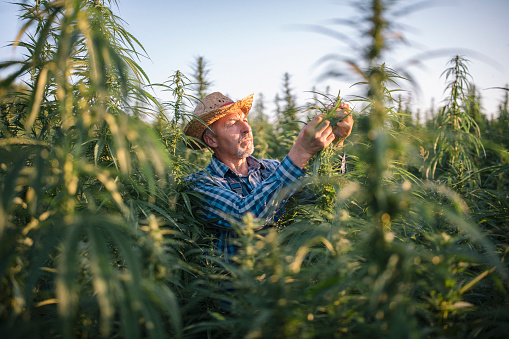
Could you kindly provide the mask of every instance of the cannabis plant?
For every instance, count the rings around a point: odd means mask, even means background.
[[[229,302],[212,310],[210,319],[199,329],[213,337],[227,336],[252,338],[273,337],[367,337],[416,338],[432,336],[500,336],[507,328],[501,315],[507,308],[507,270],[503,263],[505,255],[500,246],[487,237],[472,217],[467,201],[450,185],[418,177],[401,159],[418,159],[419,139],[406,137],[390,121],[391,117],[398,114],[392,94],[399,80],[405,79],[383,61],[393,45],[390,38],[401,36],[394,28],[393,22],[401,9],[398,1],[369,0],[355,2],[361,16],[356,21],[362,41],[366,43],[359,58],[346,60],[360,79],[357,85],[362,86],[365,94],[358,97],[361,108],[357,115],[356,144],[348,148],[349,159],[353,160],[344,182],[324,181],[327,185],[335,185],[333,204],[326,213],[302,213],[282,229],[268,228],[260,232],[253,232],[261,226],[249,216],[237,227],[240,248],[234,264],[222,264],[214,281],[226,287],[220,297],[212,297]],[[480,295],[489,295],[490,305],[482,301]],[[316,166],[318,174],[322,166]]]
[[[172,245],[164,240],[165,228],[173,219],[158,219],[153,207],[158,189],[166,181],[165,173],[171,162],[152,128],[141,120],[145,107],[153,99],[143,90],[142,81],[148,80],[136,60],[143,49],[137,40],[123,28],[121,19],[113,14],[109,2],[76,0],[54,2],[44,1],[19,3],[22,28],[13,46],[24,50],[22,59],[3,63],[0,67],[11,73],[1,84],[2,88],[22,80],[28,88],[15,97],[16,105],[2,105],[2,137],[0,141],[0,232],[1,254],[0,287],[2,291],[0,313],[2,337],[29,337],[37,335],[52,337],[75,337],[120,336],[134,338],[144,335],[152,337],[180,336],[182,327],[176,298],[170,287],[174,281],[174,271],[171,262],[180,260],[171,249]]]
[[[476,160],[485,154],[480,136],[480,130],[478,124],[468,108],[476,107],[476,103],[468,94],[472,86],[467,65],[468,60],[458,55],[449,60],[450,67],[443,72],[448,82],[446,89],[449,93],[446,104],[439,112],[435,121],[437,133],[432,156],[426,174],[434,178],[437,170],[445,174],[454,186],[468,186],[472,188],[478,186],[480,181]]]

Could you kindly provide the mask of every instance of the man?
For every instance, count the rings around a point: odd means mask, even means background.
[[[204,202],[198,206],[200,217],[210,225],[217,238],[216,248],[221,252],[225,261],[234,255],[235,251],[234,239],[236,235],[232,225],[241,222],[243,216],[250,211],[256,218],[270,221],[289,196],[292,186],[305,172],[305,166],[315,153],[327,147],[336,140],[337,144],[342,145],[344,139],[350,135],[354,119],[344,111],[349,109],[348,104],[341,104],[338,117],[347,116],[335,126],[330,126],[329,121],[322,121],[323,115],[316,116],[302,129],[288,155],[281,161],[264,159],[259,160],[251,156],[254,149],[252,132],[248,122],[247,117],[253,102],[253,94],[236,102],[216,91],[206,97],[196,107],[193,118],[183,130],[186,135],[204,143],[194,143],[189,146],[196,149],[210,147],[214,153],[210,163],[206,169],[193,174],[186,179],[190,184],[190,188],[200,193]],[[278,195],[286,192],[286,196],[281,199]]]

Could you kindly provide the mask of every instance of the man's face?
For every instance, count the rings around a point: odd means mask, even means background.
[[[216,145],[214,147],[214,151],[224,156],[232,157],[236,157],[240,159],[245,158],[252,154],[254,149],[252,132],[247,120],[247,118],[242,111],[237,110],[223,117],[215,122],[212,126],[215,135],[214,137]]]

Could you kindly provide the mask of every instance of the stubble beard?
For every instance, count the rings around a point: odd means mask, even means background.
[[[239,146],[244,140],[249,139],[251,139],[251,141],[248,148],[246,149],[240,149],[240,147],[237,151],[237,155],[239,159],[243,159],[246,158],[252,154],[254,150],[253,140],[251,135],[248,135],[239,140]]]

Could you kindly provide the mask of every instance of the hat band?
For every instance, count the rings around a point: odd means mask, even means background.
[[[235,103],[232,101],[229,102],[224,104],[220,106],[219,107],[219,108]]]

